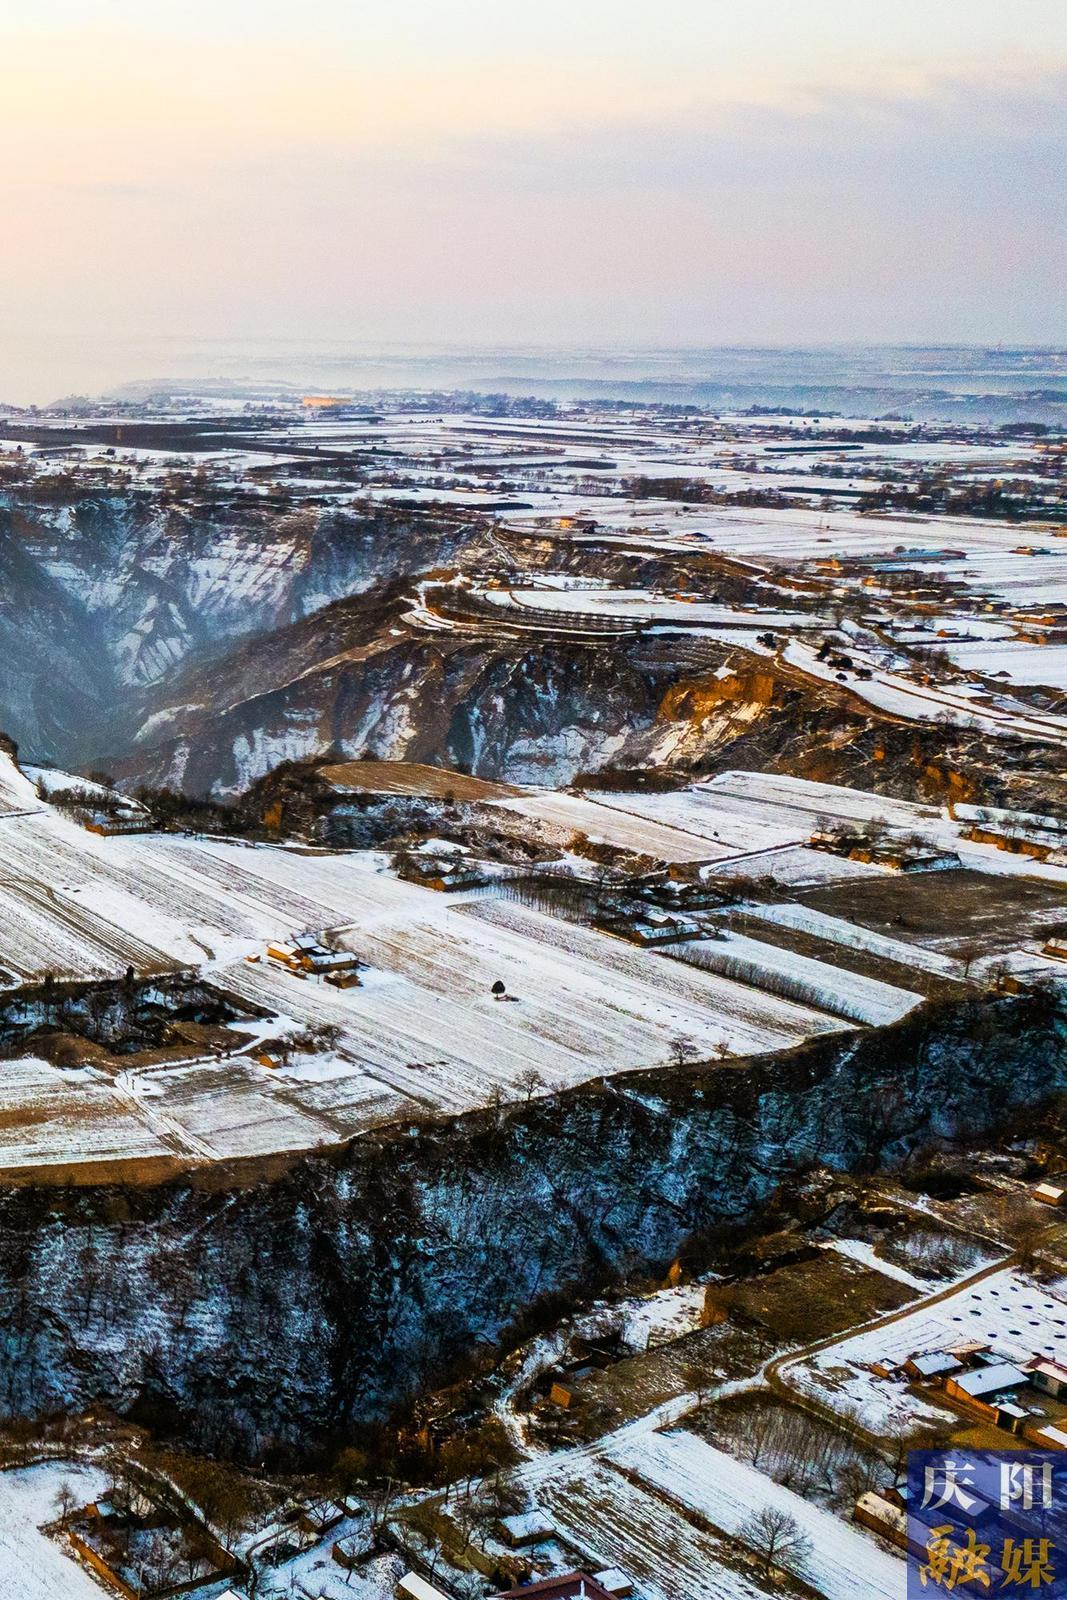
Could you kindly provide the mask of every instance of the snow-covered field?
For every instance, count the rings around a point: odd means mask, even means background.
[[[848,1025],[822,1010],[567,924],[513,902],[446,896],[396,879],[383,857],[367,851],[339,854],[156,835],[100,838],[39,804],[29,814],[0,817],[0,967],[29,978],[53,970],[87,977],[195,965],[216,983],[278,1014],[274,1028],[252,1028],[258,1036],[331,1024],[337,1041],[275,1068],[258,1061],[255,1049],[234,1055],[111,1073],[106,1067],[71,1073],[32,1059],[7,1064],[1,1079],[0,1167],[175,1159],[212,1160],[314,1148],[388,1120],[429,1111],[464,1112],[498,1095],[510,1098],[546,1091],[621,1070],[653,1070],[669,1062],[673,1040],[683,1036],[705,1058],[770,1052]],[[296,976],[265,958],[265,944],[305,928],[329,929],[366,964],[361,986],[342,991]],[[549,795],[561,802],[565,816],[593,814],[650,845],[663,842],[656,824],[609,807]],[[708,842],[679,830],[659,830],[687,852],[706,859]],[[490,991],[499,979],[513,999],[500,1003]]]
[[[1000,737],[1024,737],[1059,743],[1067,740],[1067,718],[1051,713],[1031,713],[1021,707],[1011,710],[979,703],[959,690],[940,685],[924,685],[902,674],[871,665],[873,676],[868,680],[861,680],[853,674],[847,676],[846,685],[850,692],[881,710],[911,721],[945,721]],[[784,649],[783,658],[787,663],[824,682],[835,682],[839,676],[827,662],[819,662],[814,648],[795,640]]]
[[[19,979],[55,973],[86,977],[190,967],[278,1016],[273,1028],[252,1027],[270,1054],[269,1035],[330,1025],[337,1039],[272,1067],[235,1039],[233,1055],[121,1072],[95,1068],[72,1074],[32,1058],[7,1064],[0,1080],[0,1166],[226,1159],[316,1148],[387,1121],[428,1112],[462,1113],[490,1101],[572,1086],[607,1073],[662,1068],[681,1037],[705,1060],[770,1053],[822,1034],[891,1021],[916,1003],[910,988],[873,981],[749,936],[673,948],[671,957],[491,896],[447,896],[397,879],[383,856],[368,851],[341,853],[154,834],[98,838],[53,811],[5,758],[0,761],[0,919],[0,969]],[[583,798],[543,790],[501,801],[569,837],[578,830],[657,857],[810,881],[871,871],[794,842],[808,837],[819,818],[878,818],[953,843],[959,826],[931,808],[776,775],[729,772],[680,793]],[[749,906],[752,916],[945,976],[959,976],[957,961],[783,899]],[[305,929],[329,930],[365,964],[361,986],[342,991],[294,975],[265,957],[265,945]],[[973,845],[995,868],[1066,873]],[[512,999],[492,997],[498,980]]]
[[[823,619],[818,614],[750,609],[705,603],[671,594],[656,594],[649,590],[598,588],[530,588],[486,589],[478,591],[481,597],[505,610],[522,609],[539,610],[562,614],[589,613],[643,622],[671,623],[681,626],[700,624],[761,630],[799,630],[824,627]]]
[[[1067,689],[1067,645],[1040,645],[1020,640],[997,642],[945,643],[945,653],[956,664],[990,676],[1005,672],[1014,682]]]
[[[799,810],[782,820],[761,816],[757,807],[709,784],[701,784],[677,792],[659,793],[604,793],[598,796],[598,804],[648,821],[656,825],[688,833],[713,843],[717,850],[748,852],[807,842],[812,832],[812,822],[808,815]]]
[[[741,771],[728,771],[710,779],[703,785],[716,799],[742,802],[755,816],[785,822],[798,813],[807,815],[809,833],[819,818],[861,821],[881,820],[892,826],[908,829],[927,826],[941,815],[936,807],[897,799],[874,793],[777,773]]]
[[[855,1600],[861,1593],[865,1600],[901,1600],[907,1575],[903,1560],[885,1551],[863,1532],[690,1433],[681,1431],[669,1433],[642,1432],[623,1437],[611,1451],[611,1458],[670,1499],[681,1502],[728,1535],[737,1536],[751,1517],[769,1506],[788,1513],[811,1543],[805,1574],[827,1600]]]
[[[744,982],[782,984],[782,992],[804,997],[811,1003],[831,1013],[869,1025],[883,1026],[906,1014],[922,1001],[918,994],[731,931],[725,931],[720,938],[685,941],[669,946],[674,958],[711,971],[725,971]]]
[[[813,935],[828,942],[856,950],[862,950],[905,967],[916,967],[943,977],[962,979],[964,969],[961,962],[933,950],[901,941],[809,907],[784,902],[775,904],[747,904],[743,909],[749,915],[758,919]]]
[[[101,1600],[102,1588],[74,1558],[66,1553],[64,1546],[40,1531],[41,1525],[53,1522],[59,1513],[54,1502],[61,1483],[68,1482],[79,1502],[84,1504],[102,1493],[108,1484],[105,1475],[96,1469],[58,1462],[0,1473],[0,1592],[6,1600]]]
[[[592,799],[549,790],[544,790],[497,802],[501,807],[545,823],[567,835],[581,832],[594,841],[605,842],[627,851],[649,855],[670,862],[706,862],[732,853],[727,843],[716,843],[708,832],[688,831],[655,818],[654,811],[640,813],[634,809],[616,804],[616,797]]]
[[[887,1436],[919,1419],[943,1415],[916,1399],[902,1383],[876,1377],[867,1367],[876,1360],[902,1361],[913,1354],[942,1351],[964,1342],[984,1341],[1010,1361],[1025,1361],[1038,1353],[1063,1362],[1067,1357],[1067,1299],[1012,1269],[1003,1269],[932,1305],[924,1306],[878,1328],[846,1338],[805,1361],[787,1365],[780,1375],[793,1387],[833,1407],[853,1407],[866,1426]]]
[[[618,1567],[631,1577],[642,1600],[765,1600],[764,1591],[729,1564],[729,1543],[700,1528],[661,1497],[654,1488],[637,1485],[607,1464],[584,1460],[568,1473],[565,1465],[538,1486],[537,1499],[559,1533],[596,1568]]]

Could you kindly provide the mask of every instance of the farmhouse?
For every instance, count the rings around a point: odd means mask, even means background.
[[[452,855],[415,855],[402,866],[400,874],[405,880],[442,892],[449,892],[480,887],[487,881],[478,868]]]
[[[356,956],[350,952],[330,950],[320,942],[321,936],[303,934],[294,939],[293,944],[297,964],[310,973],[335,981],[344,976],[348,982],[357,983],[356,970],[359,964]]]
[[[620,913],[603,918],[597,925],[605,931],[640,945],[652,945],[701,938],[706,933],[700,924],[688,918],[653,908],[644,907],[631,915]]]
[[[448,1600],[448,1596],[414,1572],[408,1572],[397,1583],[395,1593],[399,1600]]]
[[[944,1391],[947,1397],[1012,1431],[1017,1431],[1010,1426],[1011,1414],[1005,1412],[1005,1422],[1001,1423],[998,1416],[1006,1402],[1011,1403],[1017,1391],[1030,1385],[1030,1375],[1008,1362],[997,1361],[989,1365],[976,1368],[960,1375],[950,1374],[946,1377]]]
[[[1061,1399],[1067,1396],[1067,1366],[1050,1359],[1036,1356],[1029,1366],[1031,1381],[1035,1388],[1055,1399]]]
[[[596,1578],[582,1571],[573,1572],[501,1592],[493,1600],[618,1600],[619,1591],[608,1590]],[[610,1568],[605,1576],[615,1576]],[[426,1597],[415,1597],[415,1600],[426,1600]]]
[[[855,1521],[903,1548],[908,1548],[908,1531],[906,1511],[881,1494],[871,1491],[860,1496],[854,1508],[853,1514]]]
[[[960,869],[961,863],[957,851],[937,847],[913,838],[897,837],[872,837],[862,832],[836,828],[815,831],[810,840],[812,847],[840,855],[857,862],[874,864],[895,871],[914,873]]]
[[[951,1374],[961,1371],[963,1367],[963,1362],[951,1353],[943,1352],[930,1352],[910,1357],[904,1364],[903,1369],[906,1375],[914,1381],[929,1381],[946,1377]]]

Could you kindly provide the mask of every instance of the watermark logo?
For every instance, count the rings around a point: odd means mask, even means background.
[[[906,1494],[908,1557],[908,1600],[953,1593],[963,1596],[1030,1595],[1045,1600],[1067,1600],[1067,1452],[995,1451],[953,1449],[910,1453]]]

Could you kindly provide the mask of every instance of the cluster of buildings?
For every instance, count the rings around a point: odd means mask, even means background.
[[[911,1383],[944,1399],[975,1421],[1023,1438],[1040,1450],[1067,1450],[1067,1366],[1040,1354],[1019,1365],[984,1343],[964,1341],[947,1348],[913,1354],[901,1363],[890,1360],[872,1362],[871,1370],[879,1377]]]
[[[890,835],[874,835],[859,828],[853,830],[837,827],[814,832],[810,840],[810,846],[861,862],[872,863],[893,870],[910,873],[958,869],[962,865],[957,851],[933,845],[912,836]]]
[[[304,933],[294,937],[290,942],[273,942],[267,945],[267,956],[300,977],[317,976],[336,988],[348,988],[359,984],[358,970],[359,964],[358,958],[350,952],[330,949],[323,943],[321,934]]]

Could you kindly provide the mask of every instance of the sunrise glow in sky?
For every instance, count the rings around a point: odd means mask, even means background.
[[[1062,0],[498,0],[305,0],[301,5],[248,0],[7,0],[0,53],[0,182],[6,243],[0,255],[0,301],[9,366],[33,347],[153,335],[584,344],[796,343],[833,340],[1064,342],[1067,9]]]

